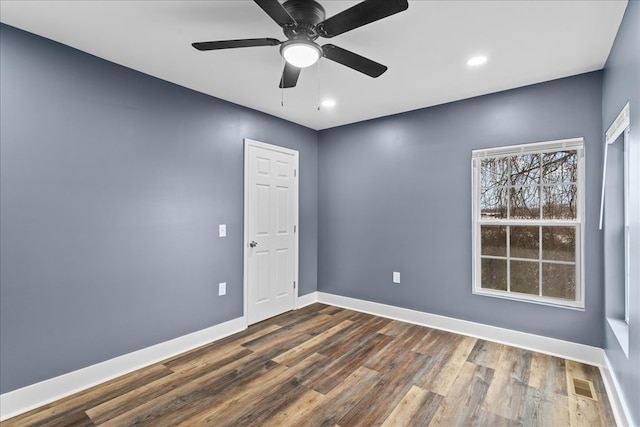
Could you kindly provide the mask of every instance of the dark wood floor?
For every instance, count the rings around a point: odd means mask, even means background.
[[[490,342],[320,304],[314,304],[249,327],[245,331],[74,395],[4,422],[1,426],[129,426],[133,425],[188,426],[466,426],[614,426],[615,422],[598,369],[592,366]],[[568,383],[570,376],[593,381],[598,401],[574,396]]]

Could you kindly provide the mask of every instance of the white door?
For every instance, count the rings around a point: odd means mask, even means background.
[[[297,298],[297,228],[298,206],[298,152],[284,148],[245,139],[245,234],[244,264],[245,268],[245,307],[248,324],[252,324],[288,311],[294,309]]]

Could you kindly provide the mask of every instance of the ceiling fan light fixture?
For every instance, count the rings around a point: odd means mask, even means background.
[[[303,40],[292,40],[282,44],[281,49],[282,55],[287,62],[292,65],[299,68],[304,68],[313,65],[318,61],[322,54],[321,48],[311,41]]]

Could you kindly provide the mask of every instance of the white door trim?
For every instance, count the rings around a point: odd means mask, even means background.
[[[244,185],[243,232],[243,316],[248,327],[249,320],[248,311],[249,304],[248,297],[248,269],[249,243],[250,239],[248,235],[249,226],[248,221],[249,217],[248,213],[249,207],[249,164],[248,147],[252,146],[274,151],[294,156],[295,168],[293,197],[294,199],[294,222],[295,226],[294,245],[294,279],[295,283],[293,308],[298,309],[299,281],[298,273],[299,269],[299,169],[299,155],[298,151],[250,139],[244,138]]]

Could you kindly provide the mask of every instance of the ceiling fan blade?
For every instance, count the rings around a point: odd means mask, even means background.
[[[370,76],[374,78],[378,77],[388,69],[386,66],[354,53],[331,44],[322,46],[324,57]]]
[[[258,46],[273,46],[281,44],[279,40],[271,38],[261,38],[259,39],[248,39],[232,40],[218,41],[200,42],[192,43],[192,46],[198,50],[203,51],[215,50],[231,48],[253,47]]]
[[[264,10],[276,23],[282,27],[289,25],[295,25],[296,21],[287,11],[277,0],[254,0],[254,2]]]
[[[285,61],[285,66],[283,72],[280,83],[279,88],[291,88],[296,86],[297,82],[301,69],[290,64]]]
[[[321,23],[317,27],[319,33],[322,37],[329,38],[392,15],[405,10],[409,7],[407,0],[365,0],[346,10],[337,14]]]

